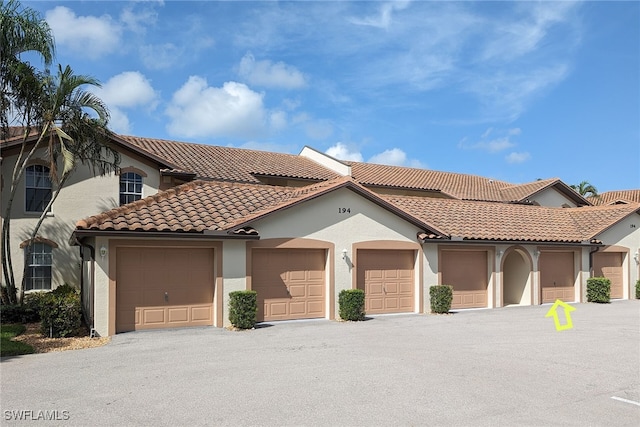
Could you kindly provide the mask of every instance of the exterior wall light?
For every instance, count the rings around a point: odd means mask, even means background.
[[[342,258],[343,260],[346,259],[347,255],[347,249],[343,249],[342,252]]]
[[[99,251],[100,253],[100,255],[103,259],[106,256],[107,252],[107,248],[104,246],[102,246]]]
[[[639,251],[636,251],[634,254],[634,259],[637,265],[638,264],[640,263],[640,255]]]

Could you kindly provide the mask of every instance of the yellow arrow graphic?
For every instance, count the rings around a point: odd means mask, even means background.
[[[549,317],[553,316],[555,325],[557,331],[567,330],[573,328],[570,312],[577,310],[568,304],[558,299],[557,299],[553,305],[550,309],[546,314],[545,317]],[[563,325],[560,324],[560,320],[558,314],[558,307],[563,307],[565,316],[567,324]]]

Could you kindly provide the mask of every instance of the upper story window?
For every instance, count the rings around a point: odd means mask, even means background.
[[[25,208],[27,212],[43,212],[50,201],[52,196],[52,183],[49,175],[50,171],[48,167],[36,164],[27,167],[25,173],[26,177],[25,180],[26,184],[25,189]]]
[[[140,174],[133,172],[125,172],[120,175],[120,205],[136,201],[142,198],[142,177]]]
[[[25,291],[34,290],[51,290],[52,274],[52,246],[45,243],[36,242],[32,244],[32,249],[27,261],[28,267]]]

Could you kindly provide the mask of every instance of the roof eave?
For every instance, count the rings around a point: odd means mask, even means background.
[[[206,230],[203,232],[178,232],[156,231],[135,231],[117,230],[75,229],[71,235],[70,242],[72,245],[76,245],[77,240],[87,237],[96,237],[100,236],[107,237],[130,238],[161,238],[166,239],[211,240],[229,239],[234,240],[260,240],[260,235],[232,234],[225,230],[218,231]]]

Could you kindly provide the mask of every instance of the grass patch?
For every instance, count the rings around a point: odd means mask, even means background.
[[[9,356],[14,356],[34,353],[34,348],[27,344],[20,342],[14,341],[11,339],[25,331],[25,326],[21,324],[4,324],[0,326],[0,357]]]

